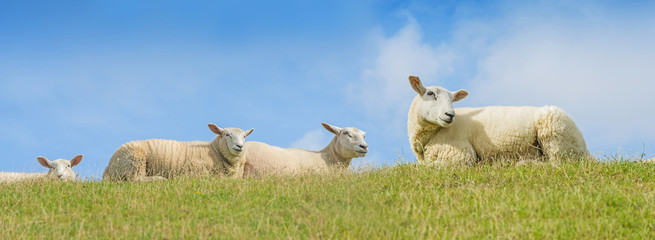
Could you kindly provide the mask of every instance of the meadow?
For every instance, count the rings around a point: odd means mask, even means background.
[[[642,164],[629,161],[613,161],[604,163],[582,162],[533,163],[524,164],[504,163],[457,167],[429,167],[408,163],[353,173],[341,173],[287,177],[260,177],[241,179],[209,178],[180,178],[159,182],[139,183],[94,181],[54,182],[35,181],[0,185],[0,239],[244,239],[432,239],[436,238],[589,239],[655,239],[655,164]]]

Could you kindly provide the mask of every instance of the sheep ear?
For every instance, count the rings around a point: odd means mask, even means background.
[[[222,136],[224,134],[225,130],[220,128],[219,127],[212,123],[211,123],[209,124],[208,125],[209,129],[214,133],[217,135]]]
[[[452,102],[456,102],[461,100],[467,97],[470,94],[467,91],[462,89],[455,92],[452,92],[453,96],[453,98]]]
[[[81,155],[76,155],[71,161],[71,167],[73,167],[79,164],[81,161],[83,157],[83,155],[79,154]]]
[[[251,134],[254,130],[254,128],[252,128],[249,130],[244,132],[244,138]]]
[[[412,87],[418,94],[422,96],[426,91],[426,89],[423,85],[419,78],[420,77],[410,75],[409,78],[409,82]]]
[[[47,168],[51,168],[52,166],[52,164],[47,158],[40,156],[38,157],[37,158],[37,159],[40,164],[41,165]]]
[[[326,123],[321,123],[324,128],[334,134],[337,135],[342,131],[342,128],[337,127],[332,125],[330,125]]]

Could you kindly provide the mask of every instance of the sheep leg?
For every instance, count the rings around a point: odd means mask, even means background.
[[[123,145],[115,152],[103,174],[103,179],[137,181],[141,177],[146,177],[146,167],[147,155],[145,150],[133,143],[128,143]]]
[[[247,176],[253,176],[257,175],[257,172],[253,165],[249,163],[245,163],[244,166],[244,177]]]
[[[474,164],[477,160],[477,155],[475,151],[470,142],[466,141],[462,141],[452,142],[445,141],[441,142],[431,141],[425,149],[424,154],[426,160],[428,160],[424,162],[431,165],[433,164],[437,164],[441,165],[446,164]]]
[[[550,160],[568,159],[575,160],[582,160],[591,156],[588,151],[582,134],[570,116],[558,107],[548,106],[538,112],[536,117],[537,123],[537,140],[545,157]]]

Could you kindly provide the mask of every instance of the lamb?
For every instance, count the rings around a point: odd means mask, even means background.
[[[124,181],[139,181],[143,182],[161,180],[181,175],[190,175],[203,176],[212,175],[236,178],[243,176],[243,163],[242,158],[245,138],[255,129],[244,131],[237,128],[228,128],[222,129],[214,124],[208,124],[209,129],[217,135],[213,141],[209,142],[200,141],[184,142],[169,140],[153,139],[141,141],[134,141],[124,144],[118,148],[111,158],[103,174],[103,180]]]
[[[84,155],[76,155],[72,160],[58,159],[50,162],[47,158],[41,156],[37,157],[37,161],[43,166],[50,169],[47,173],[27,173],[5,172],[0,172],[0,182],[14,182],[30,180],[49,179],[56,179],[65,181],[74,180],[75,178],[75,174],[72,168],[80,163]]]
[[[595,159],[588,151],[582,134],[572,119],[562,109],[553,106],[535,107],[524,107],[494,106],[478,108],[461,108],[453,109],[452,104],[465,98],[469,93],[463,90],[452,92],[437,86],[424,87],[419,78],[415,76],[409,76],[410,85],[418,94],[413,100],[408,115],[408,134],[411,147],[419,162],[429,164],[486,162],[498,159],[520,160],[525,159],[562,159],[566,158],[577,159]]]
[[[246,142],[245,147],[246,149],[244,154],[245,164],[244,176],[273,174],[274,175],[290,175],[307,172],[328,172],[329,170],[346,169],[348,168],[353,158],[364,157],[368,151],[368,145],[364,140],[366,133],[356,128],[348,127],[342,128],[324,123],[322,123],[323,128],[336,135],[327,146],[319,151],[312,151],[294,148],[282,148],[270,145],[260,142]]]

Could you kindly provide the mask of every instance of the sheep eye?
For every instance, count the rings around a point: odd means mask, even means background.
[[[230,134],[226,134],[226,138],[227,137],[231,138],[231,135]]]
[[[70,168],[71,167],[70,164],[66,166]]]
[[[437,100],[437,96],[436,96],[435,92],[430,91],[430,92],[427,93],[427,95],[434,98],[434,100]]]
[[[343,134],[349,137],[351,137],[351,136],[348,132],[344,132]]]

